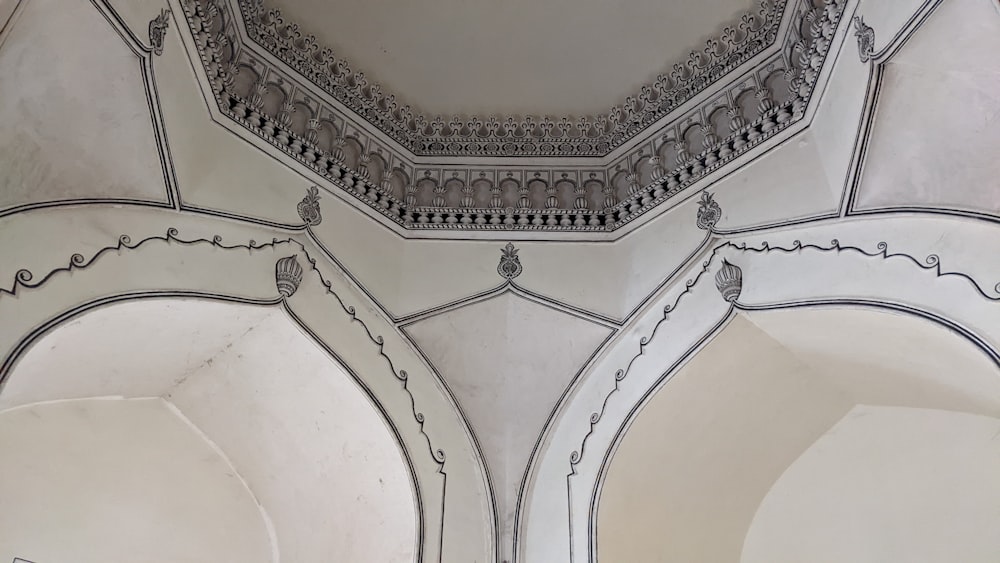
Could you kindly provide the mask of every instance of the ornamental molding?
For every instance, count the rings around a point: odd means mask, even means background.
[[[154,54],[158,56],[162,55],[166,33],[169,27],[169,20],[171,13],[170,9],[162,9],[158,16],[149,22],[148,29],[149,40]]]
[[[854,16],[853,21],[855,30],[854,34],[857,40],[859,53],[860,62],[865,63],[869,62],[873,58],[874,52],[875,32],[873,28],[865,23],[863,17],[859,16]]]
[[[506,246],[501,251],[501,257],[497,269],[499,275],[509,281],[513,280],[521,274],[523,270],[518,254],[518,250],[512,243],[508,242]]]
[[[249,39],[371,124],[418,156],[522,156],[526,154],[565,156],[605,156],[690,99],[713,86],[715,82],[775,43],[788,0],[764,0],[706,43],[703,48],[692,50],[686,60],[674,63],[671,68],[604,113],[596,115],[551,117],[503,115],[477,116],[429,116],[402,102],[402,97],[369,80],[363,72],[319,42],[306,25],[289,21],[279,9],[266,7],[267,0],[237,0],[240,16]]]
[[[477,118],[427,121],[418,117],[331,53],[259,0],[182,0],[182,6],[212,94],[222,115],[326,180],[325,189],[342,190],[402,229],[610,232],[627,225],[738,158],[763,150],[763,145],[805,117],[848,0],[783,0],[763,5],[691,57],[643,95],[629,98],[629,110],[617,109],[604,120],[587,118],[585,127],[571,120]],[[437,165],[425,155],[467,157]],[[530,164],[517,164],[521,157],[534,157]]]

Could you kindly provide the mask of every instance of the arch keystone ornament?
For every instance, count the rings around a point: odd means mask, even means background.
[[[866,63],[870,61],[874,53],[875,32],[873,28],[865,23],[862,16],[855,16],[853,20],[855,27],[855,36],[858,42],[859,55],[861,63]]]
[[[516,249],[512,243],[507,243],[502,252],[501,258],[497,268],[498,273],[507,280],[510,281],[519,276],[523,270],[522,266],[517,255],[518,249]]]
[[[318,225],[322,222],[322,218],[319,200],[319,190],[317,186],[313,186],[308,188],[306,196],[297,204],[297,211],[306,226],[314,226]]]
[[[277,260],[276,264],[275,273],[276,286],[279,292],[285,298],[291,297],[297,290],[302,280],[303,274],[303,270],[297,259],[297,254]]]
[[[742,288],[742,269],[724,259],[722,260],[722,266],[715,276],[716,286],[724,299],[728,302],[733,303],[739,298]]]
[[[171,14],[169,7],[161,10],[160,14],[150,22],[148,28],[149,38],[154,54],[158,56],[162,55],[166,32],[169,27],[169,17]]]
[[[711,232],[714,228],[720,219],[722,211],[720,206],[714,199],[713,195],[707,191],[703,191],[699,203],[699,208],[697,214],[697,225],[699,229]]]

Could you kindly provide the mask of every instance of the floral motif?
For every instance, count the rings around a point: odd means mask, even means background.
[[[861,16],[855,16],[853,21],[855,25],[855,35],[858,41],[859,54],[862,64],[870,61],[874,53],[875,34],[874,29],[866,24]]]
[[[756,9],[743,14],[739,22],[724,29],[719,38],[709,40],[704,48],[692,51],[684,61],[678,63],[604,114],[592,116],[552,118],[543,116],[447,117],[432,118],[421,114],[379,85],[369,82],[361,72],[320,44],[316,37],[303,31],[302,26],[288,21],[279,9],[265,7],[262,0],[239,0],[239,6],[248,32],[254,41],[408,149],[420,156],[444,155],[501,156],[530,154],[544,156],[603,156],[640,134],[653,124],[733,70],[774,44],[788,0],[762,0]]]
[[[781,52],[763,59],[746,79],[735,77],[719,86],[733,96],[760,91],[766,112],[757,108],[747,117],[738,104],[698,106],[664,124],[650,127],[628,119],[628,111],[618,108],[604,121],[587,118],[551,123],[533,118],[427,119],[414,113],[366,82],[327,50],[310,50],[314,40],[283,20],[277,10],[263,10],[260,0],[191,0],[181,3],[219,108],[229,118],[331,182],[328,188],[345,191],[403,229],[612,232],[645,214],[746,153],[758,150],[774,136],[803,118],[830,52],[847,0],[824,0],[823,8],[805,0],[779,3],[790,6],[793,22]],[[296,80],[311,80],[334,98],[372,93],[369,102],[346,108],[369,122],[391,112],[381,124],[389,128],[393,119],[405,117],[405,134],[397,148],[386,148],[364,124],[345,135],[350,119],[327,101],[302,96]],[[599,167],[579,168],[577,142],[605,155],[612,143],[605,133],[622,120],[649,144],[638,146],[615,160],[605,159]],[[688,80],[703,64],[726,75],[735,53],[729,53],[727,64],[709,65],[710,55],[694,57],[690,65],[678,64],[670,75],[631,100],[631,108],[651,103],[669,106],[675,98],[658,94],[657,88],[670,89],[676,80]],[[435,135],[448,135],[432,143],[439,154],[474,154],[484,157],[457,169],[435,166],[427,168],[414,162],[413,139],[436,139]],[[296,77],[280,64],[261,62],[250,49],[277,49],[293,41],[293,51],[312,52],[318,65]],[[320,126],[297,131],[286,118],[259,103],[262,89],[280,89],[286,104],[295,104]],[[510,169],[502,179],[490,157],[509,154],[536,156],[543,146],[547,156],[569,157],[557,167],[527,164]],[[242,6],[244,22],[256,14],[262,27],[292,33],[252,45],[241,43],[236,5]],[[767,21],[752,15],[728,41],[738,41]],[[363,163],[377,153],[388,167],[376,178]],[[691,126],[704,129],[704,142],[689,147],[683,135]],[[780,72],[789,84],[789,93],[774,89],[767,81]],[[387,190],[386,173],[391,168],[404,185]],[[712,225],[714,211],[708,206],[701,224]],[[680,142],[675,159],[662,154]],[[689,83],[677,99],[686,99],[694,86]],[[303,221],[310,221],[320,213],[302,212]],[[321,74],[323,60],[338,62]],[[570,181],[557,187],[557,172]],[[242,72],[251,76],[245,80],[234,80]],[[711,51],[721,54],[725,49],[717,45]],[[306,198],[302,209],[315,205]],[[630,172],[636,181],[626,183]]]
[[[501,258],[497,270],[500,275],[508,280],[512,280],[520,275],[523,269],[521,264],[517,255],[518,251],[512,243],[508,243],[502,251]]]
[[[169,26],[169,17],[171,13],[170,9],[166,8],[161,10],[160,14],[150,22],[148,28],[149,38],[154,54],[158,56],[162,54],[166,32]]]
[[[698,228],[703,230],[712,231],[720,219],[722,211],[720,206],[709,192],[703,190],[697,214],[697,224]]]
[[[312,186],[307,191],[307,195],[297,204],[297,210],[300,217],[307,226],[314,226],[319,225],[322,221],[322,217],[319,202],[319,191],[317,186]]]

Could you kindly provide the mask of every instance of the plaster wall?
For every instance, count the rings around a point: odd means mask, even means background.
[[[0,408],[39,401],[107,396],[160,397],[174,405],[227,455],[269,515],[279,544],[275,548],[282,561],[307,563],[324,560],[361,561],[369,557],[388,562],[414,561],[417,533],[416,501],[409,469],[386,423],[347,373],[314,345],[278,309],[189,300],[149,300],[115,305],[93,311],[51,332],[26,354],[0,394]]]
[[[10,29],[5,29],[0,48],[0,119],[5,125],[0,132],[0,208],[56,200],[93,197],[139,199],[165,201],[166,191],[139,59],[106,18],[88,0],[33,0],[24,2]]]
[[[995,438],[1000,432],[1000,419],[946,411],[859,405],[828,431],[786,470],[763,500],[748,531],[741,558],[742,563],[842,562],[873,563],[886,561],[991,563],[1000,558],[1000,512],[996,508],[1000,503],[1000,445]]]
[[[1000,50],[1000,7],[993,0],[945,0],[916,32],[885,64],[885,73],[858,202],[859,209],[878,208],[896,205],[951,208],[1000,215],[1000,162],[993,156],[1000,153],[1000,134],[997,126],[1000,121],[1000,68],[994,55]]]
[[[115,561],[140,561],[152,563],[195,563],[207,561],[237,561],[249,563],[274,563],[270,534],[255,499],[227,460],[169,405],[160,399],[93,399],[30,405],[0,412],[0,451],[4,452],[0,472],[0,555],[4,562],[19,557],[32,561],[69,561],[88,563]]]

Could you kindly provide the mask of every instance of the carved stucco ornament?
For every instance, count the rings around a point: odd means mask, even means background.
[[[715,276],[716,287],[727,302],[734,302],[739,298],[742,288],[742,271],[738,266],[734,265],[723,259],[722,266]]]
[[[162,54],[166,32],[169,27],[169,17],[171,14],[170,8],[161,9],[160,13],[157,17],[150,21],[148,29],[149,34],[149,38],[154,54],[158,56]]]
[[[875,33],[874,29],[866,24],[861,16],[855,16],[853,20],[855,27],[855,36],[858,42],[860,61],[866,63],[871,60],[874,53]]]
[[[712,231],[721,218],[722,211],[720,206],[709,192],[703,190],[697,214],[697,227],[702,230]]]
[[[314,226],[319,225],[322,221],[322,217],[319,202],[319,190],[317,186],[313,186],[308,189],[305,197],[298,203],[297,208],[298,213],[303,222],[308,226]]]
[[[507,243],[502,252],[501,258],[497,268],[498,273],[507,280],[512,280],[521,274],[523,268],[517,255],[518,249],[516,249],[512,243]]]
[[[275,279],[277,288],[280,294],[284,297],[291,297],[297,290],[302,280],[303,274],[303,270],[297,259],[297,254],[277,260],[275,270]]]

